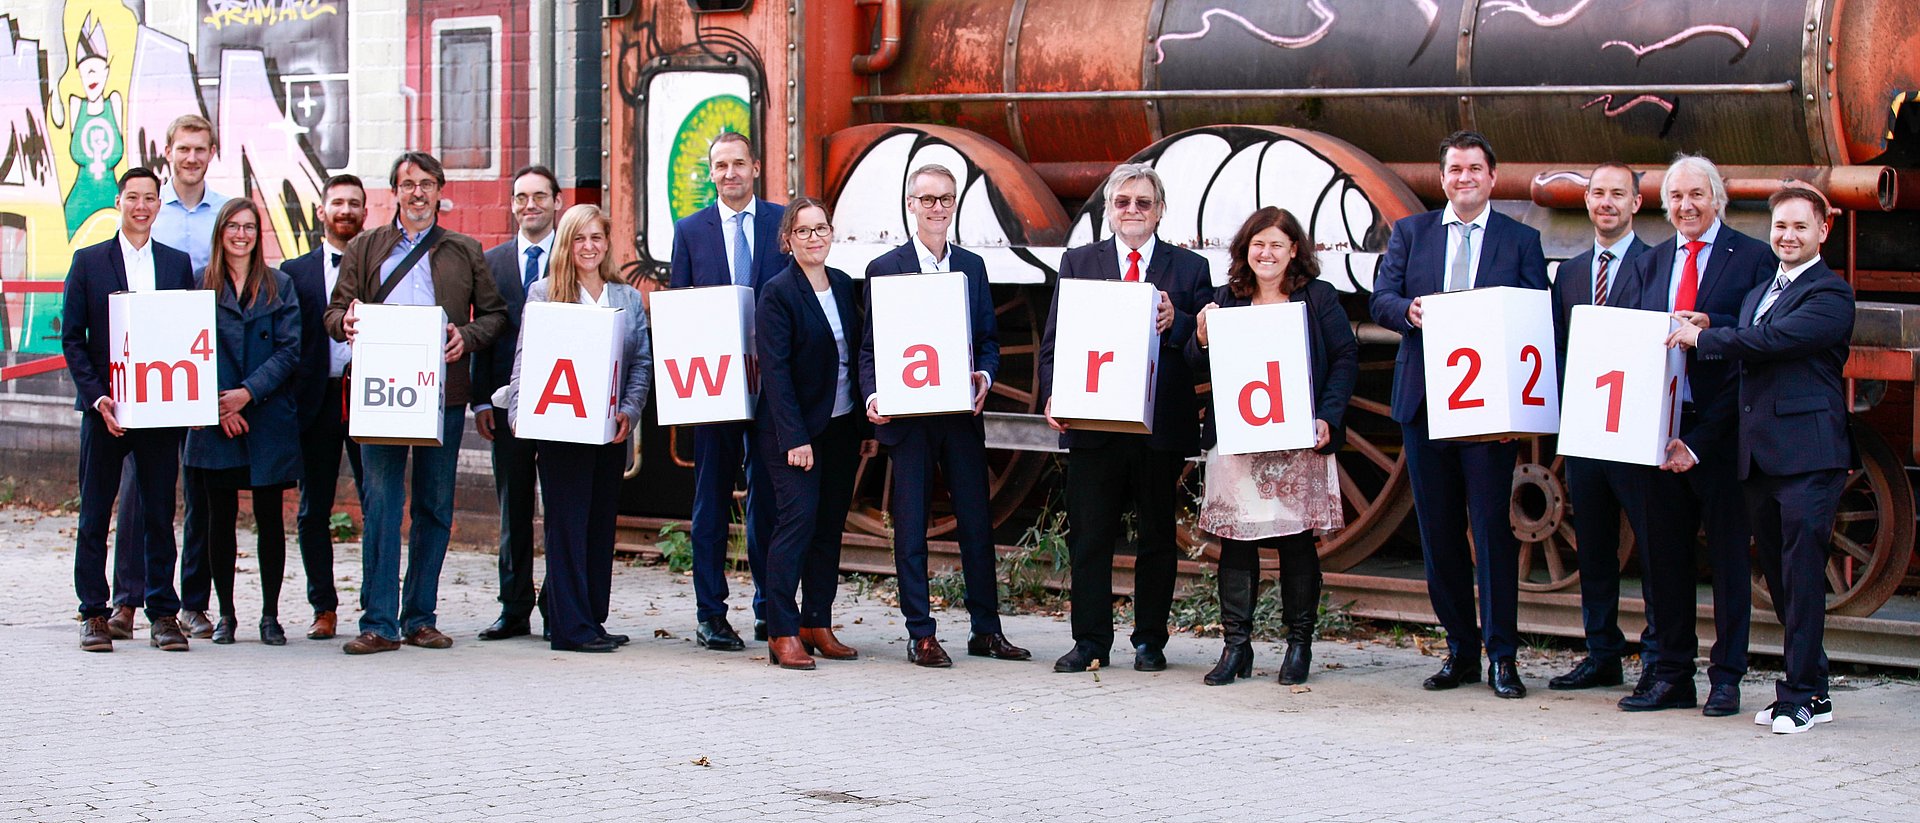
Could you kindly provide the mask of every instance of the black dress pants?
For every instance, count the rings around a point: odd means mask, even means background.
[[[602,637],[610,606],[611,572],[621,478],[628,446],[623,443],[592,445],[552,441],[534,441],[542,503],[545,509],[544,534],[547,562],[547,627],[552,649],[573,649]]]
[[[1101,651],[1110,651],[1114,639],[1112,570],[1115,545],[1122,535],[1122,514],[1130,508],[1136,513],[1137,548],[1134,587],[1135,624],[1131,644],[1159,649],[1165,645],[1177,567],[1176,518],[1177,489],[1184,456],[1151,448],[1145,435],[1116,434],[1105,445],[1070,449],[1065,495],[1070,531],[1072,633],[1077,644],[1088,644]]]
[[[808,472],[789,465],[770,430],[755,439],[773,489],[775,508],[773,534],[767,553],[764,594],[769,637],[794,637],[800,628],[831,628],[831,609],[837,590],[842,538],[859,462],[859,433],[853,412],[833,419],[811,443],[815,464]],[[906,581],[902,579],[902,608],[905,613]]]

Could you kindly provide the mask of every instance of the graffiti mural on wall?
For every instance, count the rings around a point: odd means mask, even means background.
[[[35,21],[0,13],[0,196],[0,323],[8,356],[0,377],[10,378],[59,368],[59,289],[74,250],[111,237],[118,224],[112,205],[116,178],[131,166],[149,166],[167,177],[163,154],[167,124],[183,113],[209,114],[219,132],[221,149],[208,170],[208,186],[224,195],[253,197],[269,216],[268,252],[277,259],[304,253],[313,241],[314,213],[326,173],[303,126],[282,106],[267,54],[256,48],[223,47],[196,62],[188,43],[143,24],[133,11],[117,0],[67,0],[58,16],[58,31],[28,31]],[[307,10],[343,4],[332,2],[281,3],[274,7]],[[215,25],[202,19],[202,41]]]

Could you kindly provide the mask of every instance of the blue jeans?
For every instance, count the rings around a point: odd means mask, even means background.
[[[444,409],[442,446],[434,447],[367,444],[360,446],[364,476],[363,572],[360,629],[396,641],[422,628],[435,626],[438,582],[450,538],[458,453],[465,422],[465,407],[457,406]],[[412,516],[404,584],[400,578],[400,531],[404,511]],[[409,453],[412,457],[410,501],[407,495],[407,468]]]

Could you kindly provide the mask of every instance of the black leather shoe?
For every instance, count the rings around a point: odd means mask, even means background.
[[[1443,663],[1439,671],[1425,679],[1422,684],[1423,688],[1430,691],[1450,690],[1464,684],[1477,683],[1480,679],[1478,659],[1449,656]]]
[[[611,641],[617,646],[623,646],[628,644],[632,638],[625,634],[610,634],[603,635],[605,638]]]
[[[1631,712],[1654,711],[1679,708],[1691,708],[1697,705],[1697,696],[1692,682],[1677,683],[1666,681],[1655,681],[1644,694],[1631,695],[1620,700],[1618,705],[1621,710]]]
[[[1632,694],[1637,695],[1644,695],[1657,681],[1654,676],[1653,671],[1653,667],[1649,664],[1643,664],[1642,670],[1638,678]]]
[[[214,644],[229,645],[236,642],[237,620],[233,615],[222,615],[215,626],[211,635],[211,639]]]
[[[739,651],[745,648],[744,642],[731,626],[725,617],[718,617],[699,622],[695,639],[697,645],[714,651]]]
[[[1215,667],[1203,676],[1203,683],[1208,686],[1230,685],[1235,679],[1251,677],[1252,672],[1253,654],[1250,642],[1225,646]]]
[[[273,646],[284,646],[288,640],[283,626],[278,621],[276,616],[270,615],[263,615],[259,624],[260,637],[263,644]]]
[[[609,653],[614,651],[619,647],[613,640],[607,637],[599,637],[575,647],[563,647],[555,646],[553,650],[589,653]]]
[[[1164,654],[1161,649],[1145,644],[1135,645],[1135,660],[1133,666],[1135,670],[1145,672],[1155,672],[1164,671],[1167,667],[1167,662]]]
[[[527,617],[513,618],[503,615],[492,624],[478,633],[478,638],[483,641],[503,640],[523,636],[531,635],[530,621]]]
[[[995,633],[987,635],[971,635],[968,642],[967,652],[970,656],[987,657],[1004,660],[1027,660],[1031,658],[1030,650],[1013,645],[1003,634]]]
[[[1515,661],[1511,659],[1494,660],[1487,673],[1489,687],[1497,697],[1508,699],[1524,698],[1527,690],[1517,671]]]
[[[1076,643],[1073,649],[1058,659],[1054,665],[1054,672],[1064,673],[1085,672],[1096,663],[1101,669],[1110,666],[1109,654],[1106,650],[1096,649],[1091,643]]]
[[[1552,678],[1549,683],[1550,690],[1576,690],[1607,686],[1620,685],[1625,681],[1620,661],[1616,658],[1609,660],[1601,660],[1589,655],[1566,674]]]
[[[1740,713],[1740,690],[1737,683],[1712,685],[1708,697],[1702,708],[1703,715],[1710,717],[1722,717]]]
[[[755,620],[754,634],[755,640],[763,642],[768,640],[769,636],[767,622],[764,620]]]

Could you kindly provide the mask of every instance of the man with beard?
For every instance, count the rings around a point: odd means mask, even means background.
[[[361,634],[344,645],[345,653],[359,655],[397,650],[403,643],[429,649],[449,649],[453,639],[436,629],[437,586],[452,526],[454,483],[471,382],[467,354],[485,349],[500,336],[507,314],[477,241],[436,225],[445,176],[441,163],[428,153],[405,152],[395,163],[389,178],[398,202],[396,221],[364,232],[349,243],[324,324],[335,340],[350,341],[356,332],[357,308],[363,300],[390,305],[439,306],[448,318],[441,446],[362,445],[364,530]],[[400,527],[407,513],[412,515],[404,596],[400,579]]]
[[[323,317],[340,274],[340,264],[349,241],[361,233],[366,213],[364,186],[358,177],[346,173],[327,180],[320,211],[324,243],[282,266],[296,288],[301,311],[302,355],[296,393],[304,464],[297,521],[299,546],[307,581],[307,597],[316,615],[307,638],[321,641],[336,636],[338,597],[334,582],[331,519],[339,476],[340,454],[345,449],[357,492],[362,488],[362,467],[358,446],[348,438],[343,401],[343,378],[352,353],[350,345],[328,337]]]
[[[474,424],[476,432],[491,443],[494,480],[500,511],[498,546],[501,614],[493,624],[479,633],[480,640],[499,640],[530,634],[530,616],[537,602],[533,576],[533,518],[536,470],[534,442],[520,439],[504,423],[505,410],[494,410],[489,401],[495,389],[511,382],[520,322],[527,289],[545,276],[552,255],[556,217],[564,209],[556,176],[544,165],[533,165],[521,169],[514,174],[511,213],[519,229],[514,239],[488,250],[484,257],[506,306],[506,326],[495,344],[475,355],[473,369]]]

